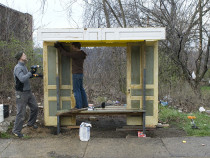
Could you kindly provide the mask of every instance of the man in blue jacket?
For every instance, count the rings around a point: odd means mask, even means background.
[[[27,61],[27,56],[22,52],[20,52],[15,55],[15,57],[18,62],[14,69],[15,88],[16,90],[16,97],[17,113],[13,129],[13,134],[18,137],[20,138],[24,136],[21,132],[23,126],[26,110],[26,106],[29,105],[30,109],[30,117],[28,121],[27,126],[32,127],[35,129],[38,128],[35,124],[37,118],[38,108],[36,100],[33,94],[32,94],[29,80],[33,75],[36,71],[36,69],[30,69],[32,70],[28,72],[27,68],[26,68],[25,64]]]

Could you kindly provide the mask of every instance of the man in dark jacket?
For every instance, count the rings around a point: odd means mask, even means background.
[[[32,127],[35,129],[38,128],[35,124],[37,116],[38,110],[38,108],[36,100],[33,94],[32,94],[29,80],[36,71],[35,69],[31,69],[31,70],[29,73],[25,65],[26,60],[27,62],[27,56],[22,52],[20,52],[16,54],[15,57],[18,61],[18,64],[15,66],[14,71],[15,87],[16,91],[16,95],[17,113],[16,118],[13,129],[13,134],[18,137],[20,138],[24,136],[23,135],[21,132],[23,126],[26,110],[26,106],[29,105],[30,109],[30,117],[28,121],[27,126]]]
[[[70,51],[65,50],[65,49],[61,43],[57,42],[56,42],[54,46],[58,49],[61,54],[61,55],[66,56],[72,58],[72,65],[73,83],[73,89],[74,95],[76,102],[76,106],[75,108],[79,109],[88,107],[88,103],[87,98],[85,91],[83,87],[83,67],[84,61],[86,58],[86,54],[84,51],[80,50],[81,48],[81,43],[79,42],[74,42],[73,41],[72,46]]]

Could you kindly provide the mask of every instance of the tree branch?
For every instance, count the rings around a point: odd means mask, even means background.
[[[122,5],[121,0],[118,0],[118,1],[122,15],[122,16],[124,27],[126,27],[126,21],[124,11]]]
[[[115,18],[120,26],[121,27],[123,27],[119,19],[115,13],[113,9],[107,0],[105,0],[105,1],[111,10],[111,11],[113,14]]]
[[[109,15],[107,11],[106,4],[105,0],[103,0],[103,6],[106,20],[107,26],[109,28],[110,28],[110,24]]]

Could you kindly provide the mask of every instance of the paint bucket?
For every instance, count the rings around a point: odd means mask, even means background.
[[[4,112],[3,108],[3,104],[0,104],[0,123],[4,121],[4,116],[3,112]]]

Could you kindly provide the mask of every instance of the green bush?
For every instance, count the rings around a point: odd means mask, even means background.
[[[33,45],[32,41],[25,41],[23,42],[12,37],[12,38],[7,41],[2,41],[0,40],[0,86],[0,96],[2,100],[4,103],[11,103],[11,101],[12,100],[13,104],[15,104],[14,93],[15,92],[14,85],[14,81],[13,72],[14,68],[17,63],[17,61],[14,57],[17,52],[23,52],[27,55],[28,61],[26,65],[28,69],[29,70],[30,70],[30,66],[33,65],[37,64],[42,65],[42,54],[36,53],[34,51]],[[42,81],[37,80],[38,84],[36,83],[31,82],[32,86],[32,90],[35,89],[42,87]],[[9,97],[13,99],[8,102],[7,98]],[[40,92],[38,92],[42,94],[44,93]]]

